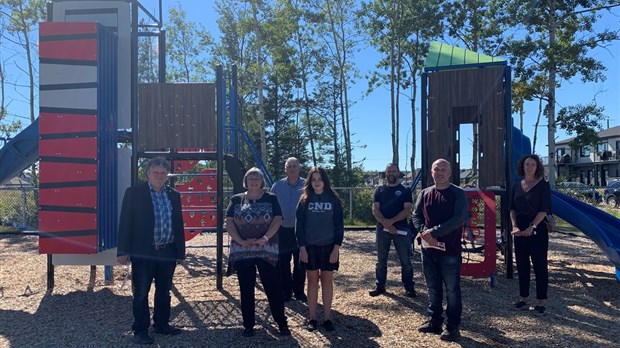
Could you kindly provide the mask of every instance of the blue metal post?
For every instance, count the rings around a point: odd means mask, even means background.
[[[238,97],[237,90],[238,86],[237,71],[237,65],[233,65],[231,71],[231,87],[229,93],[229,99],[230,103],[229,107],[230,113],[230,127],[239,127],[238,106]],[[234,156],[238,156],[240,151],[239,150],[239,134],[236,132],[232,132],[230,135],[230,150]]]
[[[224,219],[223,182],[224,159],[223,152],[225,148],[225,140],[226,136],[225,129],[226,103],[226,84],[223,67],[219,64],[216,71],[216,95],[217,101],[216,118],[217,130],[216,134],[217,138],[217,198],[216,203],[217,209],[216,220],[217,218],[216,237],[216,286],[219,290],[223,289],[223,223]]]

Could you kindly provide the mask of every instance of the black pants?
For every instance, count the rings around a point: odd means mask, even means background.
[[[150,326],[150,320],[148,300],[148,296],[153,280],[155,281],[155,288],[153,317],[154,327],[159,328],[163,328],[168,325],[170,314],[170,291],[172,287],[172,282],[176,264],[174,245],[172,243],[170,247],[157,251],[153,251],[153,257],[131,257],[132,273],[133,301],[133,308],[134,322],[131,329],[135,332],[147,330]]]
[[[251,258],[237,261],[234,266],[238,278],[240,289],[242,315],[244,328],[253,328],[255,324],[255,295],[256,273],[257,268],[264,289],[267,297],[274,321],[280,326],[285,325],[287,321],[284,312],[284,304],[280,284],[280,280],[277,268],[261,258]]]
[[[282,291],[284,298],[290,298],[293,292],[297,298],[305,293],[304,287],[306,276],[304,269],[301,266],[299,262],[299,249],[297,249],[292,251],[280,253],[279,258],[278,265],[282,289]],[[293,272],[291,273],[290,263],[293,258]]]
[[[520,295],[522,297],[529,297],[530,289],[530,260],[533,268],[536,280],[536,298],[540,300],[547,299],[548,281],[548,249],[549,237],[547,232],[538,229],[537,234],[529,237],[514,237],[515,247],[515,256],[518,274]]]

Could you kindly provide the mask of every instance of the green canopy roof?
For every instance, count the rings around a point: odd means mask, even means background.
[[[462,68],[468,65],[494,65],[498,64],[505,65],[507,61],[503,58],[497,58],[461,48],[434,41],[430,45],[428,54],[425,63],[425,70],[435,70],[441,68]]]

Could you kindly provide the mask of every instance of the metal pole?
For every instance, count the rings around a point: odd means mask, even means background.
[[[512,175],[513,171],[512,164],[513,138],[512,140],[513,125],[511,111],[512,110],[511,103],[512,98],[511,93],[511,68],[507,65],[504,69],[504,78],[505,82],[504,95],[504,112],[506,157],[505,162],[506,191],[500,196],[501,208],[501,217],[502,219],[501,228],[506,244],[505,256],[506,276],[509,280],[513,278],[513,259],[512,255],[513,245],[513,240],[510,232],[512,228],[509,216],[509,203],[511,199],[513,180]]]
[[[54,285],[54,266],[52,262],[52,254],[47,254],[47,288],[48,292],[49,292],[53,291]]]
[[[349,218],[352,223],[353,220],[353,195],[352,188],[349,188]]]
[[[166,30],[160,30],[160,33],[158,37],[159,57],[158,55],[159,75],[159,83],[166,83]]]
[[[216,113],[217,133],[216,131],[217,147],[216,153],[217,157],[217,210],[216,219],[217,223],[216,232],[216,286],[218,290],[223,290],[223,225],[224,221],[223,206],[223,177],[224,163],[223,156],[225,137],[224,129],[225,121],[226,103],[225,99],[226,93],[225,88],[226,84],[225,80],[223,67],[219,64],[216,71],[216,94],[217,98],[216,107],[217,105]]]
[[[237,90],[238,86],[237,71],[237,65],[233,65],[231,71],[232,69],[231,78],[230,101],[230,125],[236,128],[240,126],[238,111],[238,97]],[[240,151],[239,136],[238,132],[231,132],[230,137],[230,149],[235,156],[240,156]]]
[[[137,75],[138,51],[138,20],[139,8],[137,0],[132,0],[131,4],[132,16],[131,29],[131,49],[130,60],[131,68],[130,72],[131,76],[130,81],[130,101],[131,105],[130,110],[132,142],[131,140],[132,148],[131,175],[131,185],[136,184],[138,177],[138,149],[137,151],[138,140],[137,129],[138,131],[137,98],[137,86],[138,82]]]

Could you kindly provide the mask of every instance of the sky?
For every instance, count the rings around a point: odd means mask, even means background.
[[[361,77],[351,88],[348,95],[354,103],[350,110],[352,141],[356,146],[353,153],[354,161],[361,161],[365,170],[384,170],[387,163],[391,162],[392,156],[391,140],[390,99],[388,87],[380,87],[366,96],[367,81]],[[563,81],[561,87],[556,90],[557,110],[561,107],[580,103],[585,105],[595,99],[598,105],[605,108],[604,114],[608,117],[604,124],[611,127],[620,125],[620,43],[616,42],[606,49],[597,48],[591,51],[591,55],[602,61],[607,68],[605,82],[585,84],[577,77],[569,81]],[[219,35],[216,22],[217,14],[213,9],[213,2],[201,0],[182,0],[182,7],[186,10],[189,20],[199,23],[209,30],[217,41]],[[411,170],[408,163],[411,156],[411,106],[408,98],[401,96],[400,110],[401,114],[399,135],[400,139],[399,153],[401,170]],[[366,46],[352,57],[361,76],[374,69],[379,56],[371,47]],[[28,94],[18,87],[7,89],[7,97],[14,100],[9,109],[12,115],[27,115],[27,104],[23,96]],[[538,102],[527,102],[525,111],[524,134],[532,139],[538,107]],[[543,156],[547,155],[547,138],[546,119],[542,118],[535,152]],[[612,14],[608,14],[598,23],[598,27],[620,28],[620,9],[616,8]],[[9,73],[7,80],[15,81],[18,86],[27,84],[27,77],[9,63],[7,69]],[[415,107],[417,116],[418,140],[416,160],[416,167],[420,167],[421,158],[420,153],[420,99],[418,95]],[[142,0],[141,3],[155,15],[157,12],[157,0]],[[462,151],[461,168],[467,168],[471,160],[471,151]],[[164,25],[166,21],[167,8],[178,2],[164,0]],[[559,129],[555,140],[562,140],[571,137]],[[24,128],[29,121],[23,118]],[[518,118],[514,122],[518,127]],[[451,41],[446,44],[457,44]]]

